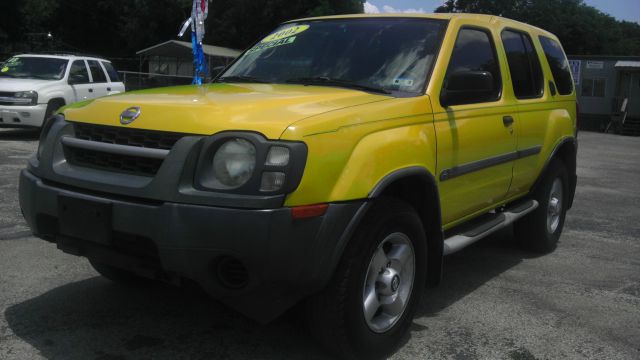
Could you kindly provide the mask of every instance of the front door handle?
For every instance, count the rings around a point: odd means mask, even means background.
[[[514,122],[514,120],[512,116],[508,116],[508,115],[503,117],[503,123],[505,127],[507,127],[511,126]]]
[[[92,90],[94,89],[90,88],[89,87],[88,92],[92,93],[94,91]]]

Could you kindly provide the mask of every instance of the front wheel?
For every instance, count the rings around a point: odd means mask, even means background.
[[[537,209],[517,222],[514,227],[515,234],[524,249],[535,252],[542,253],[547,253],[553,251],[556,247],[563,228],[567,209],[568,174],[564,165],[559,159],[553,159],[549,165],[540,185],[533,195],[539,204]]]
[[[327,288],[309,300],[308,315],[310,332],[327,348],[340,358],[357,359],[372,359],[386,356],[397,347],[410,326],[426,280],[426,240],[421,220],[410,205],[395,199],[379,199],[372,207],[351,240]]]

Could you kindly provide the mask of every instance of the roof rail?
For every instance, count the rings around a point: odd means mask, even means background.
[[[106,57],[100,55],[94,54],[77,52],[69,51],[39,51],[37,52],[32,52],[24,53],[22,54],[45,55],[50,55],[71,56],[93,57],[98,58],[104,58]]]

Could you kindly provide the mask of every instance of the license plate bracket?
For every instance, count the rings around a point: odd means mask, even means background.
[[[92,200],[63,195],[58,195],[59,224],[59,228],[61,235],[80,239],[102,244],[109,244],[111,240],[111,234],[112,202],[90,199]]]

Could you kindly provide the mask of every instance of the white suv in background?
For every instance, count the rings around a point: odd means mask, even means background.
[[[101,58],[71,55],[37,55],[26,54],[13,56],[0,65],[0,127],[40,127],[45,119],[50,116],[60,107],[76,102],[118,93],[125,91],[125,86],[120,80],[117,72],[110,61]]]

